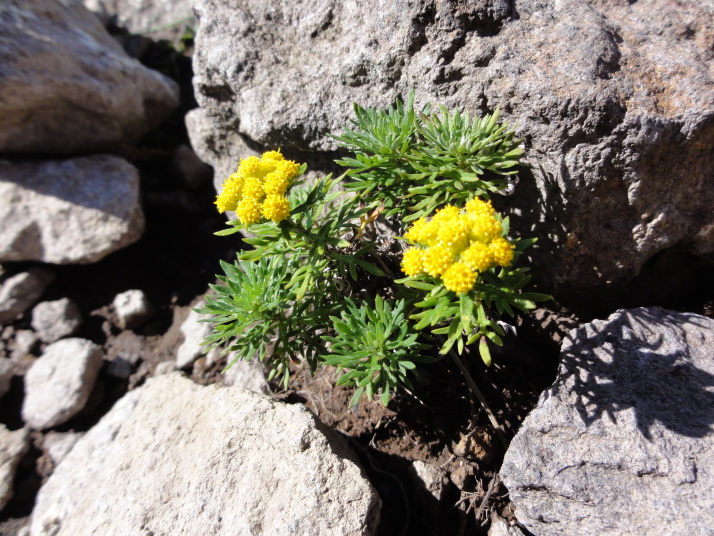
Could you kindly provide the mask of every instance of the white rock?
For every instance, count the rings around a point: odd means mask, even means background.
[[[141,326],[151,318],[155,310],[142,290],[135,289],[126,291],[117,295],[113,301],[113,305],[117,318],[119,327],[123,329],[133,329]]]
[[[58,341],[48,346],[43,354],[31,367],[25,376],[25,396],[22,409],[22,418],[33,429],[45,429],[64,423],[81,410],[87,402],[103,360],[102,348],[88,340],[72,338]]]
[[[266,379],[265,371],[264,367],[259,360],[254,359],[249,361],[244,361],[240,360],[235,363],[226,371],[222,375],[224,385],[229,386],[238,386],[243,387],[259,394],[270,395],[272,392]]]
[[[17,467],[29,447],[29,431],[25,428],[12,432],[7,430],[4,424],[0,424],[0,510],[2,510],[13,495],[13,483]]]
[[[184,336],[184,341],[177,350],[176,365],[179,370],[189,366],[194,361],[203,354],[205,347],[201,345],[205,337],[211,334],[213,328],[213,324],[209,322],[199,322],[211,316],[197,313],[191,310],[179,329]],[[203,307],[204,303],[202,302],[194,306],[198,308]]]
[[[139,174],[136,168],[121,158],[105,155],[100,155],[67,160],[36,162],[0,161],[0,262],[34,260],[58,264],[95,262],[107,255],[138,240],[143,231],[144,221],[139,194]]]
[[[6,394],[10,387],[10,383],[14,374],[15,368],[15,364],[9,358],[2,357],[0,360],[0,398]]]
[[[57,466],[66,456],[76,443],[84,434],[83,432],[68,432],[64,433],[50,432],[44,437],[43,446],[54,465]]]
[[[119,401],[107,415],[78,442],[40,490],[32,517],[31,534],[61,536],[115,536],[133,534],[180,534],[186,536],[332,535],[349,536],[373,534],[379,515],[380,500],[338,435],[319,432],[314,417],[302,406],[277,403],[243,389],[218,386],[202,387],[176,374],[154,377]]]
[[[32,320],[31,324],[42,341],[47,343],[51,343],[75,333],[81,324],[82,321],[80,312],[76,304],[68,298],[64,298],[54,301],[41,302],[35,306],[32,312]]]
[[[0,79],[0,153],[74,153],[100,150],[110,144],[137,142],[144,134],[164,120],[178,104],[178,87],[173,81],[131,59],[107,32],[98,19],[82,5],[81,0],[4,0],[0,9],[0,25],[3,29],[0,45],[0,55],[3,59],[3,75]]]
[[[39,268],[33,268],[28,271],[19,273],[5,280],[0,287],[0,323],[12,322],[18,315],[24,312],[37,301],[54,278],[52,272]],[[0,199],[0,221],[3,210],[2,205],[4,200]],[[0,226],[0,237],[5,234]],[[3,188],[0,183],[0,192]]]

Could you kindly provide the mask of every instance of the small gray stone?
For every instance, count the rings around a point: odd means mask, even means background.
[[[26,354],[30,354],[36,350],[40,339],[37,333],[31,330],[23,330],[25,329],[16,331],[14,339],[14,350]]]
[[[5,280],[0,288],[0,324],[11,322],[19,315],[23,313],[33,305],[41,296],[54,278],[53,274],[47,270],[40,268],[32,268],[28,271],[19,273]]]
[[[13,483],[17,467],[29,447],[29,431],[25,428],[15,431],[9,431],[4,424],[0,424],[0,510],[2,510],[13,495]]]
[[[43,446],[54,465],[57,466],[66,456],[80,438],[84,436],[84,432],[68,432],[62,433],[54,432],[50,432],[45,435],[43,442]]]
[[[172,360],[166,360],[158,363],[155,369],[154,374],[156,376],[168,374],[177,370],[176,362]]]
[[[81,410],[86,403],[92,390],[103,361],[102,348],[88,340],[71,338],[58,341],[48,346],[43,354],[31,367],[25,376],[25,398],[23,402],[22,413],[23,420],[34,429],[45,429],[64,423]]]
[[[422,488],[432,496],[437,502],[441,500],[445,485],[446,473],[438,467],[428,463],[419,460],[415,460],[409,469],[410,476],[417,482],[419,487]]]
[[[59,300],[48,302],[42,302],[36,305],[32,312],[32,326],[36,331],[38,335],[43,342],[50,343],[54,342],[64,337],[74,334],[82,323],[81,315],[76,304],[68,298],[63,298]]]
[[[134,329],[140,327],[151,319],[155,311],[145,294],[142,290],[135,289],[126,291],[117,295],[113,301],[113,305],[117,318],[118,324],[121,329]]]
[[[133,34],[148,34],[154,40],[167,39],[178,45],[182,36],[187,32],[194,31],[198,24],[192,9],[192,0],[83,0],[84,5],[103,19],[116,18],[116,23],[124,27]]]
[[[238,360],[226,371],[222,375],[224,385],[229,386],[238,386],[243,387],[257,393],[269,396],[272,392],[266,379],[265,369],[261,362],[255,358],[249,361]]]
[[[72,449],[41,488],[32,515],[31,536],[117,536],[131,534],[169,534],[231,536],[269,535],[372,536],[378,522],[380,501],[339,434],[319,429],[315,419],[303,406],[278,403],[244,389],[198,385],[176,373],[149,379],[144,385],[126,394]]]
[[[619,310],[605,321],[597,320],[572,331],[562,345],[559,375],[552,387],[542,394],[536,408],[528,415],[507,451],[500,474],[509,491],[519,522],[538,536],[568,536],[574,534],[660,534],[665,521],[668,536],[711,535],[714,524],[714,444],[710,438],[714,428],[714,320],[690,313],[677,313],[656,308]]]
[[[6,394],[10,387],[10,383],[14,374],[15,370],[15,365],[12,360],[4,357],[0,357],[0,398]]]
[[[97,155],[66,160],[36,161],[14,161],[0,160],[0,261],[25,261],[30,260],[61,264],[96,262],[109,254],[138,240],[144,230],[144,220],[139,193],[139,174],[137,169],[122,158],[106,155]]]
[[[200,345],[206,337],[212,333],[213,325],[209,322],[200,321],[211,317],[208,315],[203,315],[191,310],[179,329],[184,336],[184,341],[177,350],[176,365],[178,369],[186,368],[202,355],[205,347]],[[194,306],[199,309],[204,306],[204,302],[200,302]]]

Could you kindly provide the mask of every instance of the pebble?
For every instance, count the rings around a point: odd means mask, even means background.
[[[76,304],[68,298],[64,298],[54,301],[41,302],[35,306],[32,312],[32,325],[42,341],[47,343],[51,343],[75,333],[81,324],[82,320],[79,310]]]
[[[101,347],[87,340],[76,338],[71,338],[58,341],[48,346],[42,355],[30,368],[25,376],[25,396],[22,409],[22,419],[34,429],[44,429],[59,425],[67,421],[84,407],[94,386],[98,373],[103,361],[103,353]]]
[[[144,325],[147,321],[151,319],[155,312],[154,308],[142,290],[134,289],[118,294],[113,301],[113,305],[116,316],[118,325],[122,329],[135,329]]]

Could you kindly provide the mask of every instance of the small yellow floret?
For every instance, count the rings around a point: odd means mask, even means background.
[[[427,220],[422,217],[415,221],[405,234],[405,238],[413,242],[425,242],[422,236],[423,229],[427,224]]]
[[[461,253],[459,260],[468,266],[473,270],[480,272],[484,271],[491,267],[493,258],[490,250],[488,246],[480,242],[473,242],[466,250]]]
[[[492,216],[484,214],[480,214],[471,218],[472,224],[469,234],[469,238],[473,241],[480,241],[484,243],[487,243],[501,235],[502,229],[501,223]]]
[[[259,203],[254,198],[245,198],[238,203],[235,211],[237,216],[243,224],[248,225],[260,221],[261,217],[261,212]]]
[[[290,214],[290,205],[288,200],[284,196],[278,195],[268,195],[262,205],[262,212],[264,217],[275,222],[279,222],[287,218]]]
[[[472,289],[478,275],[470,269],[465,263],[457,262],[452,264],[444,274],[442,278],[445,287],[455,293],[466,292]]]
[[[443,274],[451,265],[454,259],[454,255],[451,249],[438,245],[427,248],[425,251],[423,258],[424,271],[433,277],[437,277]]]
[[[467,202],[465,206],[465,210],[469,213],[475,215],[483,215],[492,217],[495,216],[495,211],[493,208],[491,201],[484,201],[477,197],[475,197]]]
[[[289,181],[287,176],[284,172],[276,170],[266,175],[263,185],[263,188],[266,195],[284,195],[289,185]]]
[[[289,160],[283,160],[275,163],[275,170],[284,172],[287,176],[290,181],[295,178],[299,172],[300,168],[299,164],[293,161]]]
[[[243,179],[241,175],[237,173],[233,173],[224,183],[221,192],[217,197],[215,203],[219,212],[222,213],[226,211],[234,211],[237,203],[240,201],[242,194],[242,189]]]
[[[460,213],[459,209],[452,205],[448,205],[437,211],[430,221],[440,224],[443,222],[451,220],[459,217]]]
[[[423,272],[424,271],[423,258],[424,250],[418,248],[412,247],[407,249],[404,253],[402,261],[402,271],[408,276],[413,277]]]
[[[468,229],[463,219],[458,216],[442,222],[438,230],[437,237],[440,244],[451,249],[456,253],[464,249],[468,244]]]
[[[260,159],[255,156],[251,156],[245,159],[241,159],[238,167],[238,172],[245,176],[253,176],[259,171],[260,167]]]
[[[284,157],[280,152],[279,150],[277,151],[268,151],[262,154],[262,159],[267,160],[280,161],[284,160]]]
[[[265,194],[262,182],[258,177],[250,176],[245,178],[243,186],[243,198],[250,198],[256,201],[260,201]]]
[[[502,266],[508,266],[512,263],[514,254],[513,255],[514,246],[502,237],[498,237],[489,244],[489,248],[495,264]]]

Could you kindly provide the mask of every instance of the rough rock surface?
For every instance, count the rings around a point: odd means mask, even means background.
[[[114,310],[116,314],[118,324],[121,329],[133,329],[141,326],[149,320],[153,315],[155,311],[144,292],[138,289],[132,289],[119,294],[114,298],[113,303]]]
[[[674,536],[710,534],[714,523],[714,445],[710,439],[714,426],[714,320],[689,313],[674,313],[656,307],[617,311],[605,321],[595,321],[572,331],[563,344],[559,375],[552,388],[542,395],[535,410],[526,418],[507,453],[500,473],[515,505],[517,519],[537,536],[584,534],[657,534],[666,522],[666,532]]]
[[[392,2],[286,1],[253,1],[197,0],[195,7],[200,20],[194,59],[196,95],[201,108],[187,117],[194,148],[223,177],[254,144],[326,152],[337,147],[327,134],[341,131],[352,116],[352,102],[384,108],[415,87],[418,105],[430,102],[481,114],[498,108],[525,141],[530,168],[523,168],[516,196],[499,201],[514,214],[512,229],[541,238],[534,252],[542,272],[556,284],[587,289],[636,274],[644,262],[659,251],[678,245],[696,253],[714,252],[714,159],[710,158],[714,135],[714,60],[713,44],[714,4],[698,0],[629,2],[617,0],[566,0],[559,2],[519,0]]]
[[[5,280],[0,287],[0,324],[13,321],[17,315],[22,314],[37,301],[54,278],[53,273],[41,268],[32,268],[28,271],[19,273]],[[4,231],[0,231],[0,236],[4,235]]]
[[[17,467],[29,447],[29,431],[25,428],[15,431],[8,431],[4,424],[0,424],[0,511],[4,508],[6,504],[13,496],[13,483]]]
[[[49,301],[39,303],[33,308],[31,325],[43,342],[51,343],[75,333],[82,322],[81,314],[76,304],[68,298],[62,298],[61,300]]]
[[[178,88],[173,81],[131,59],[106,31],[97,18],[82,5],[81,0],[6,0],[0,7],[0,26],[3,30],[0,40],[0,55],[3,59],[0,83],[0,153],[68,153],[81,151],[100,150],[110,144],[134,142],[164,119],[178,104]]]
[[[38,162],[0,161],[0,262],[33,260],[58,264],[95,262],[107,255],[138,240],[144,230],[144,219],[139,196],[139,178],[137,169],[121,158],[105,155],[99,155],[65,160]]]
[[[81,410],[86,403],[92,390],[103,360],[102,348],[87,340],[76,338],[71,338],[58,341],[48,346],[42,355],[31,367],[25,376],[25,396],[22,408],[22,419],[33,429],[45,429],[64,423]]]
[[[81,534],[106,536],[143,533],[197,535],[361,535],[372,534],[378,517],[379,499],[338,437],[325,435],[316,429],[315,420],[303,406],[281,404],[239,388],[202,387],[176,374],[157,376],[122,398],[96,426],[80,439],[40,491],[33,514],[31,535],[38,536],[50,533],[56,536]]]

